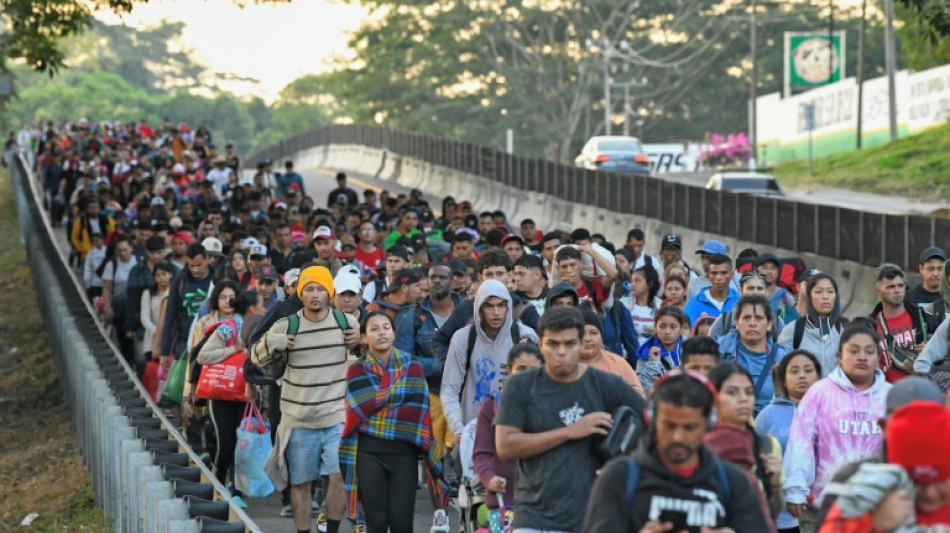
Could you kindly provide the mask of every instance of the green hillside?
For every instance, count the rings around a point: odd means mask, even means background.
[[[809,178],[807,160],[777,165],[772,171],[787,189],[797,189],[818,185],[852,189],[880,194],[891,194],[919,198],[950,198],[950,123],[922,133],[899,139],[885,145],[844,154],[829,156],[814,160],[814,176]]]

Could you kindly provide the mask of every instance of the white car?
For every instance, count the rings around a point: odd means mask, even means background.
[[[720,172],[711,176],[706,184],[706,189],[739,193],[746,193],[764,196],[772,196],[783,197],[784,193],[776,177],[771,175],[753,172]]]

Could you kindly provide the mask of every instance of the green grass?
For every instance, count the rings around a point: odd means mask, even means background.
[[[922,133],[902,138],[884,145],[848,153],[829,156],[814,160],[814,176],[809,178],[807,160],[777,165],[772,170],[786,188],[794,190],[815,186],[837,187],[881,194],[888,194],[925,199],[950,198],[950,123]]]

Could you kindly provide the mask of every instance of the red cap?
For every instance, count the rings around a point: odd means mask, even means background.
[[[909,403],[895,410],[888,420],[886,441],[887,459],[889,463],[897,464],[905,468],[913,481],[919,484],[929,484],[943,481],[950,478],[950,454],[946,453],[944,447],[950,440],[950,412],[943,405],[930,401],[918,400]]]
[[[187,232],[183,231],[180,231],[173,234],[172,239],[179,239],[183,241],[187,244],[190,245],[192,241],[191,235]]]

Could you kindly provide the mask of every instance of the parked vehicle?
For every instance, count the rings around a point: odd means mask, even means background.
[[[720,172],[711,176],[706,184],[706,189],[712,190],[754,194],[764,196],[772,196],[783,197],[784,193],[776,177],[771,175],[753,172]]]
[[[635,137],[623,136],[595,136],[589,140],[575,160],[575,165],[582,168],[625,173],[644,177],[649,176],[649,157],[639,140]]]

